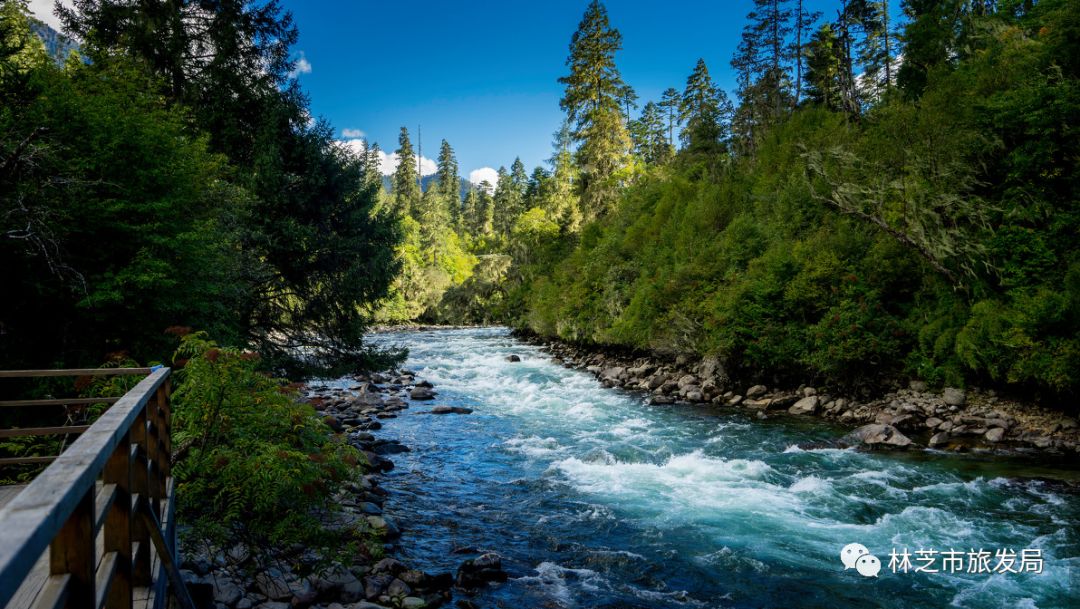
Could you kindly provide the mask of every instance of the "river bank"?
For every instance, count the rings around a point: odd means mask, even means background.
[[[700,382],[669,385],[670,393],[640,393],[610,367],[636,368],[654,363],[523,341],[498,328],[436,329],[382,332],[372,338],[382,347],[408,347],[410,356],[400,372],[309,382],[303,394],[333,428],[364,453],[373,469],[340,500],[346,526],[381,531],[379,552],[355,557],[330,573],[306,573],[315,557],[293,552],[239,570],[215,557],[200,576],[215,609],[365,609],[416,607],[618,607],[622,609],[781,606],[806,609],[888,591],[878,607],[951,606],[976,609],[1019,606],[1068,607],[1072,573],[1080,563],[1080,507],[1074,481],[1063,483],[1055,470],[1032,468],[978,447],[966,451],[869,451],[838,448],[837,439],[857,423],[790,414],[787,410],[807,397],[818,397],[818,412],[837,399],[802,387],[802,397],[781,410],[793,391],[739,391],[746,401],[778,400],[760,408],[693,400],[696,386],[713,393],[707,361],[660,362],[642,381],[664,374],[694,375]],[[846,573],[835,558],[841,546],[861,542],[887,561],[889,547],[1040,549],[1046,569],[1039,573],[951,576],[883,574],[880,585]]]
[[[716,357],[636,355],[629,356],[598,348],[588,348],[528,333],[517,333],[519,339],[543,347],[559,365],[591,372],[605,386],[643,392],[651,405],[706,404],[751,411],[760,419],[781,414],[824,418],[852,427],[852,435],[837,439],[836,446],[858,443],[893,448],[926,448],[960,452],[971,451],[1007,454],[1045,454],[1064,456],[1080,454],[1080,426],[1075,418],[1037,405],[999,397],[993,390],[947,388],[932,392],[923,381],[911,381],[907,387],[895,386],[870,399],[859,399],[828,388],[801,385],[797,387],[772,387],[732,379]]]
[[[383,511],[388,493],[381,486],[382,477],[394,468],[393,455],[409,452],[409,447],[397,441],[375,437],[385,420],[396,418],[402,410],[432,401],[437,395],[431,383],[417,378],[410,370],[392,370],[379,373],[355,375],[331,381],[313,381],[302,386],[302,399],[320,413],[333,433],[340,434],[364,455],[366,472],[335,499],[338,510],[320,516],[324,528],[344,540],[360,544],[356,551],[341,555],[340,550],[322,551],[309,548],[249,548],[241,544],[226,550],[183,548],[183,576],[199,609],[428,609],[440,606],[451,598],[453,588],[467,592],[489,582],[506,580],[498,554],[461,551],[461,563],[455,572],[427,573],[406,564],[394,556],[402,528]],[[470,409],[436,406],[418,414],[469,414]],[[468,609],[468,600],[457,605]]]

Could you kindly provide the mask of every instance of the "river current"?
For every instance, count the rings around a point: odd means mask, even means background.
[[[590,374],[556,365],[545,353],[498,328],[389,333],[372,336],[375,344],[405,346],[411,351],[405,367],[435,384],[436,403],[473,408],[473,415],[427,415],[421,402],[385,424],[379,436],[403,442],[412,452],[394,455],[395,467],[382,484],[391,493],[387,514],[403,525],[401,553],[408,563],[429,572],[453,571],[471,551],[498,551],[511,580],[480,592],[473,600],[483,607],[730,608],[875,607],[1066,608],[1080,605],[1080,496],[1042,477],[1076,476],[1075,472],[1041,470],[1008,460],[920,451],[892,453],[809,447],[835,438],[844,431],[821,421],[778,416],[763,421],[733,408],[646,405],[642,394],[602,387]],[[881,561],[878,576],[866,576],[841,562],[841,549],[859,543]],[[905,548],[912,557],[906,574],[900,565]],[[514,353],[523,361],[506,361]]]

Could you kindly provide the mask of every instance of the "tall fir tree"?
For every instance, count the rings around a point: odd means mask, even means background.
[[[733,121],[733,128],[742,151],[752,153],[763,129],[779,121],[793,106],[794,97],[791,79],[791,46],[787,40],[792,31],[793,12],[789,6],[790,0],[754,0],[754,9],[747,16],[748,21],[731,64],[736,71],[740,102]]]
[[[630,132],[634,147],[634,153],[648,164],[660,164],[666,162],[671,156],[672,148],[667,141],[667,129],[664,112],[658,104],[650,101],[644,106],[641,116],[630,123]]]
[[[728,132],[727,128],[734,110],[725,93],[713,82],[703,59],[699,59],[687,82],[680,104],[680,117],[686,125],[681,134],[685,149],[690,152],[715,152],[724,148],[728,139]]]
[[[615,53],[621,49],[621,34],[610,25],[606,8],[597,0],[592,0],[577,30],[572,36],[567,64],[571,73],[558,81],[566,86],[560,104],[573,127],[572,136],[577,145],[577,161],[581,171],[580,179],[582,214],[587,221],[608,214],[617,200],[619,186],[616,182],[616,174],[626,163],[630,146],[629,137],[621,109],[626,87],[615,64]]]
[[[441,143],[437,164],[436,178],[437,182],[437,190],[441,198],[442,204],[446,207],[451,225],[457,230],[461,230],[462,203],[460,193],[460,187],[459,166],[454,152],[448,141],[443,139]]]
[[[793,12],[793,29],[795,35],[789,53],[795,63],[795,90],[793,104],[797,107],[801,101],[804,83],[804,68],[806,57],[805,51],[815,24],[822,16],[821,11],[807,11],[805,7],[805,0],[797,0]]]
[[[842,111],[842,81],[841,77],[842,61],[839,55],[840,44],[831,23],[824,23],[814,34],[806,47],[806,101],[817,104],[835,111]]]
[[[664,112],[667,122],[667,134],[668,144],[671,148],[675,147],[674,133],[679,124],[679,106],[681,102],[681,95],[677,89],[673,87],[669,87],[663,92],[659,106]]]
[[[420,201],[421,194],[417,164],[417,159],[411,144],[407,128],[403,126],[400,131],[399,138],[399,147],[396,153],[398,162],[392,179],[393,193],[393,212],[401,216],[413,215]]]

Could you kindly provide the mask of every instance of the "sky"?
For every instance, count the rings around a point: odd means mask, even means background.
[[[471,0],[455,2],[420,0],[409,2],[378,0],[280,0],[283,7],[292,12],[301,35],[295,49],[296,77],[310,97],[312,114],[330,121],[340,138],[356,147],[364,137],[389,152],[397,148],[400,127],[407,126],[415,150],[419,142],[424,158],[436,158],[442,138],[450,142],[457,155],[462,174],[476,182],[520,157],[529,171],[551,157],[553,134],[564,120],[559,105],[563,87],[556,80],[567,73],[565,63],[570,42],[589,0],[547,0],[543,2]],[[606,0],[610,23],[622,33],[623,49],[615,57],[624,80],[638,92],[640,105],[658,99],[665,88],[681,89],[698,58],[704,58],[715,81],[734,98],[735,80],[729,64],[753,0]],[[840,0],[806,0],[807,10],[821,10],[832,19]],[[31,0],[31,9],[44,18],[53,0]],[[423,173],[434,172],[434,162],[422,162]],[[383,168],[390,171],[397,159],[386,158]]]

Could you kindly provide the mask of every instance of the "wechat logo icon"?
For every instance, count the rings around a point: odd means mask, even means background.
[[[854,568],[861,575],[865,577],[877,577],[881,567],[880,561],[876,556],[872,555],[864,545],[857,543],[852,543],[843,547],[841,551],[841,560],[845,566],[845,570]]]

